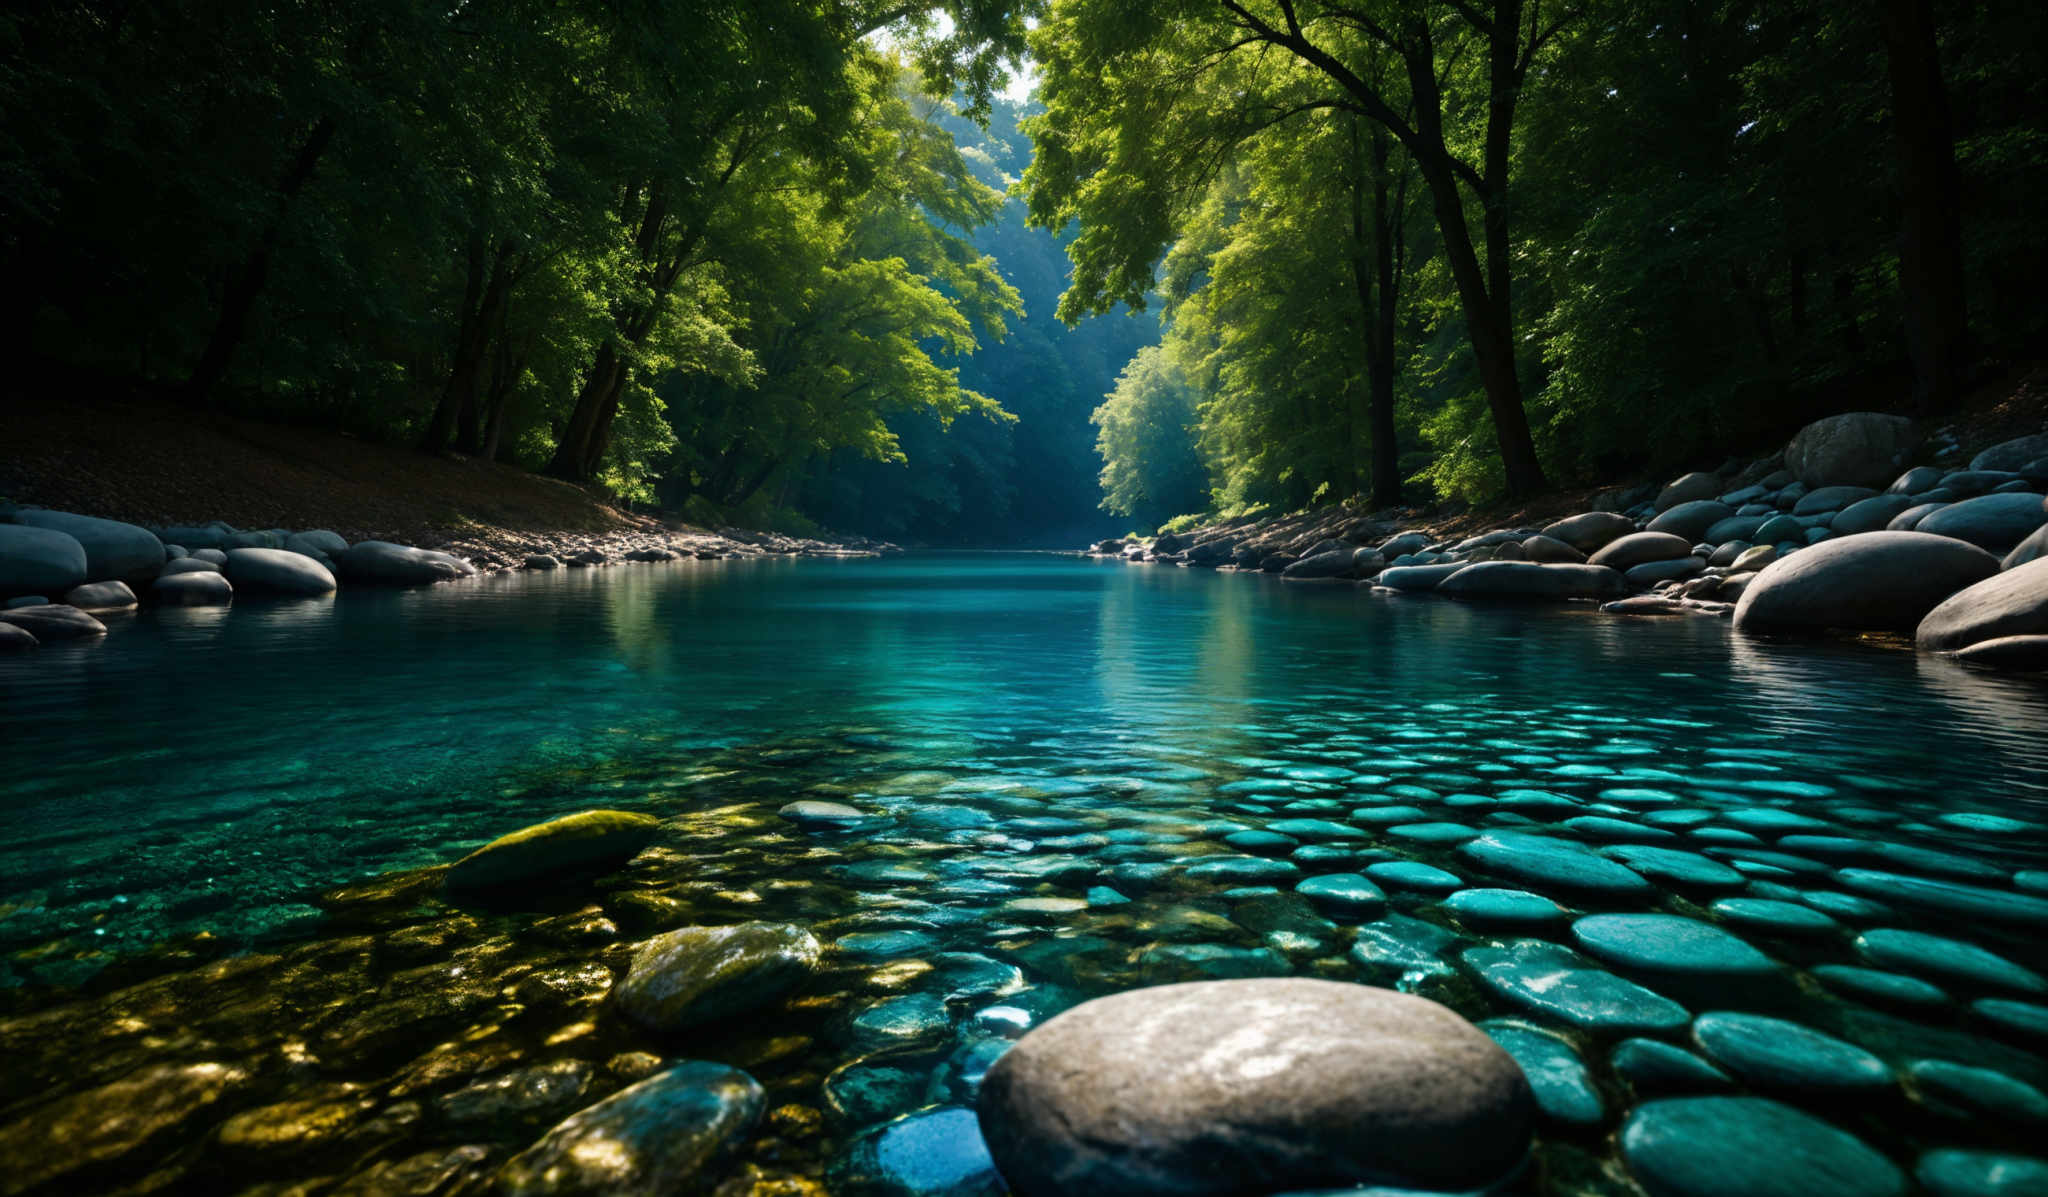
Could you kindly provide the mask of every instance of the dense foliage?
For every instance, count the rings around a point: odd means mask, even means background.
[[[1901,406],[1936,413],[1998,356],[2037,352],[2044,308],[2028,280],[2048,262],[2048,231],[2024,215],[2048,179],[2042,125],[2048,22],[2038,5],[1945,6],[1905,0],[1851,10],[1817,1],[1611,0],[1569,6],[1528,0],[1451,0],[1422,4],[1343,0],[1056,0],[1033,38],[1048,114],[1028,126],[1040,148],[1026,182],[1034,222],[1079,229],[1065,314],[1160,301],[1169,319],[1165,355],[1197,388],[1200,419],[1180,431],[1174,409],[1122,395],[1105,412],[1160,411],[1161,428],[1103,435],[1111,480],[1144,474],[1126,454],[1179,437],[1203,456],[1215,507],[1294,506],[1319,496],[1488,495],[1744,450],[1832,409]]]

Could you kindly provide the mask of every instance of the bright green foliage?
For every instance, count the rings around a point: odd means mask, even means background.
[[[1167,351],[1151,345],[1134,356],[1093,418],[1099,429],[1097,448],[1104,463],[1101,478],[1104,508],[1155,526],[1175,516],[1206,509],[1209,500],[1205,468],[1196,447],[1197,393]]]

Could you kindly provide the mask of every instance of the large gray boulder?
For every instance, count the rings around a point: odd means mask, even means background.
[[[1875,531],[1833,539],[1773,562],[1757,574],[1742,595],[1734,615],[1736,628],[1753,631],[1837,629],[1859,631],[1910,631],[1944,599],[1998,572],[1998,561],[1988,553],[1964,542],[1920,532]]]
[[[1184,983],[1132,990],[1085,1002],[1028,1033],[990,1068],[976,1110],[987,1147],[1013,1191],[1020,1194],[1216,1195],[1365,1186],[1466,1190],[1490,1185],[1520,1165],[1528,1146],[1534,1101],[1521,1069],[1505,1051],[1459,1015],[1426,999],[1356,984],[1298,977]]]
[[[1623,536],[1606,545],[1590,557],[1590,564],[1624,570],[1647,562],[1673,559],[1692,555],[1693,540],[1664,532],[1643,531]]]
[[[335,578],[323,564],[309,556],[287,549],[251,547],[228,549],[224,573],[239,591],[257,591],[304,596],[316,596],[333,592],[336,588]]]
[[[1693,472],[1685,475],[1668,484],[1659,494],[1653,505],[1656,511],[1663,512],[1688,503],[1716,498],[1723,491],[1723,482],[1719,475],[1708,472]]]
[[[1849,505],[1834,515],[1827,527],[1838,536],[1886,529],[1894,518],[1915,504],[1907,495],[1883,494],[1860,500]]]
[[[43,593],[63,593],[87,580],[87,555],[81,543],[69,534],[45,528],[0,523],[0,596]]]
[[[2033,561],[2048,557],[2048,523],[2041,527],[2013,549],[2002,561],[2001,565],[2003,570],[2011,570]]]
[[[477,570],[466,562],[449,554],[379,541],[370,540],[357,543],[334,557],[341,577],[352,582],[386,585],[427,585],[476,575]]]
[[[40,643],[34,634],[27,629],[11,623],[0,622],[0,652],[36,647]]]
[[[568,1197],[573,1194],[634,1194],[679,1193],[701,1189],[705,1167],[744,1139],[761,1116],[766,1097],[762,1088],[749,1074],[721,1063],[686,1061],[620,1091],[568,1118],[502,1167],[490,1190],[502,1197]]]
[[[1890,485],[1886,493],[1912,495],[1929,490],[1939,485],[1946,472],[1942,468],[1926,465],[1913,467],[1902,474]]]
[[[2048,456],[2048,431],[2012,439],[1992,446],[1980,452],[1971,459],[1968,467],[1973,471],[1998,471],[2017,472],[2038,459]]]
[[[1380,572],[1374,580],[1377,585],[1397,590],[1410,591],[1433,591],[1443,580],[1468,567],[1467,563],[1457,562],[1436,564],[1390,567]]]
[[[23,509],[16,512],[16,523],[57,531],[73,537],[85,550],[87,581],[123,580],[140,584],[149,580],[167,559],[163,544],[154,534],[141,527],[116,521],[43,509]]]
[[[1490,561],[1465,566],[1436,585],[1436,593],[1468,598],[1535,599],[1602,598],[1622,594],[1626,588],[1622,576],[1615,569],[1593,564],[1548,564],[1526,561]]]
[[[1541,535],[1560,541],[1584,553],[1593,553],[1615,540],[1636,531],[1634,521],[1625,516],[1613,512],[1595,511],[1565,518],[1542,528]]]
[[[1546,563],[1577,564],[1586,562],[1586,554],[1557,538],[1542,534],[1525,538],[1521,545],[1526,560]]]
[[[1420,531],[1406,531],[1395,536],[1378,546],[1378,551],[1386,558],[1390,560],[1405,554],[1417,552],[1427,548],[1433,541],[1429,535]]]
[[[1882,488],[1895,478],[1920,440],[1911,421],[1904,417],[1872,412],[1850,412],[1813,422],[1794,436],[1783,454],[1787,468],[1810,488],[1842,484]]]
[[[1712,498],[1681,503],[1664,511],[1649,522],[1646,531],[1666,532],[1697,542],[1711,528],[1735,515],[1735,509]]]
[[[1951,595],[1929,611],[1919,623],[1915,635],[1917,646],[1928,651],[1955,652],[1981,641],[2018,636],[2048,634],[2048,557],[2006,570]]]
[[[212,606],[230,604],[233,597],[233,586],[225,576],[219,573],[200,570],[189,570],[161,575],[150,584],[152,601],[165,606]]]
[[[1997,554],[2007,553],[2048,521],[2041,496],[2031,493],[2018,492],[1986,495],[1950,504],[1920,520],[1916,530],[1963,540]]]
[[[65,604],[44,604],[40,605],[0,610],[0,622],[23,628],[45,643],[61,640],[88,638],[105,635],[107,630],[104,624],[86,612]]]
[[[1350,576],[1354,567],[1354,550],[1348,547],[1318,553],[1297,560],[1280,571],[1284,578],[1304,580],[1336,578]]]
[[[126,583],[117,581],[82,584],[67,592],[63,598],[63,603],[84,611],[97,612],[126,610],[135,607],[138,601],[134,592]]]
[[[1943,502],[1920,502],[1901,511],[1886,524],[1886,530],[1903,531],[1917,530],[1918,524],[1927,516],[1947,505]]]

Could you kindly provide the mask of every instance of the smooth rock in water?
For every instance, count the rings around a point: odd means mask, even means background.
[[[1933,1009],[1948,1005],[1948,996],[1942,989],[1925,981],[1901,974],[1849,965],[1821,964],[1812,967],[1813,976],[1829,987],[1870,1004],[1921,1010]]]
[[[1978,546],[1998,556],[2003,556],[2048,522],[2048,514],[2039,495],[2027,492],[1986,495],[1950,504],[1924,517],[1917,525],[1917,531],[1955,538]]]
[[[1612,964],[1645,972],[1689,976],[1754,977],[1775,974],[1777,963],[1734,935],[1706,923],[1670,914],[1604,914],[1584,917],[1573,923],[1573,936],[1587,953]]]
[[[2048,455],[2048,431],[2019,437],[1996,444],[1980,452],[1971,459],[1968,467],[1974,471],[1990,470],[2005,471],[2018,471],[2035,460]]]
[[[831,1192],[859,1197],[1000,1197],[1008,1191],[985,1144],[975,1111],[964,1106],[944,1106],[908,1114],[858,1135],[826,1172]]]
[[[341,577],[352,582],[388,585],[426,585],[475,575],[477,570],[466,562],[449,554],[379,541],[370,540],[357,543],[334,558]]]
[[[1514,1058],[1528,1082],[1541,1118],[1570,1127],[1595,1127],[1606,1119],[1605,1106],[1586,1066],[1569,1043],[1549,1033],[1505,1020],[1489,1020],[1478,1025]]]
[[[257,591],[300,596],[320,596],[336,590],[334,575],[320,561],[304,554],[285,549],[251,547],[229,549],[223,571],[239,591]]]
[[[1998,561],[1988,553],[1962,542],[1921,532],[1869,532],[1835,539],[1776,561],[1758,573],[1743,594],[1734,614],[1736,628],[1749,631],[1838,629],[1856,631],[1909,631],[1946,598],[1997,573]]]
[[[2048,1160],[1990,1151],[1943,1148],[1926,1152],[1915,1164],[1915,1176],[1933,1197],[2035,1197],[2048,1192]]]
[[[1541,535],[1561,542],[1583,553],[1593,553],[1620,537],[1633,533],[1636,529],[1634,521],[1620,514],[1602,511],[1584,513],[1554,522],[1542,529]]]
[[[1625,575],[1626,586],[1636,588],[1649,587],[1661,582],[1692,577],[1704,571],[1707,562],[1698,555],[1661,561],[1648,562],[1629,568]]]
[[[689,1060],[620,1091],[560,1123],[527,1150],[509,1160],[495,1177],[496,1192],[506,1197],[553,1197],[557,1195],[667,1193],[701,1185],[704,1168],[741,1141],[759,1119],[765,1103],[765,1092],[748,1074],[723,1064]]]
[[[1296,880],[1301,874],[1300,866],[1285,860],[1275,860],[1249,856],[1221,856],[1205,858],[1187,868],[1187,876],[1192,879],[1206,881],[1219,881],[1237,884],[1256,884]]]
[[[842,803],[814,800],[798,800],[779,808],[778,816],[804,827],[828,827],[843,826],[864,821],[868,816],[858,809]]]
[[[1847,888],[1899,903],[1942,913],[2038,927],[2048,926],[2048,899],[1944,881],[1859,869],[1844,869],[1837,878]]]
[[[1743,515],[1739,513],[1711,525],[1703,534],[1701,538],[1705,543],[1724,546],[1732,542],[1740,541],[1746,545],[1751,543],[1758,531],[1771,517],[1760,514],[1754,515]]]
[[[1718,475],[1708,472],[1691,472],[1673,481],[1661,490],[1653,505],[1656,511],[1665,512],[1685,504],[1714,498],[1720,494],[1723,487],[1723,481]]]
[[[1709,1096],[1659,1099],[1639,1106],[1625,1123],[1619,1140],[1623,1158],[1650,1197],[1904,1197],[1907,1179],[1887,1157],[1844,1130],[1782,1103],[1758,1097]]]
[[[1791,936],[1806,936],[1827,934],[1839,930],[1839,924],[1825,913],[1796,903],[1759,898],[1732,897],[1721,899],[1712,904],[1711,910],[1729,923],[1768,934]]]
[[[1323,906],[1362,918],[1372,918],[1383,912],[1387,904],[1385,894],[1373,882],[1359,874],[1331,874],[1306,878],[1295,887],[1297,892]]]
[[[1462,562],[1391,567],[1383,570],[1376,576],[1375,583],[1380,586],[1398,590],[1413,591],[1426,591],[1435,589],[1443,580],[1467,568],[1467,564]]]
[[[0,596],[39,593],[63,593],[85,582],[88,576],[86,551],[79,541],[66,533],[45,528],[0,523]]]
[[[302,531],[289,535],[282,546],[287,550],[304,555],[331,560],[349,547],[348,542],[337,533],[325,529]]]
[[[1543,563],[1577,564],[1586,562],[1586,553],[1554,537],[1539,534],[1526,539],[1521,543],[1525,559]]]
[[[1855,946],[1870,961],[1884,967],[1946,979],[1962,981],[1972,985],[2028,994],[2048,994],[2048,978],[1989,950],[1976,945],[1923,932],[1898,929],[1874,929],[1859,935]]]
[[[1575,843],[1518,832],[1493,832],[1460,847],[1459,854],[1488,871],[1518,880],[1540,892],[1550,890],[1610,898],[1645,896],[1653,890],[1649,882],[1629,868],[1595,854]]]
[[[106,635],[106,626],[93,616],[74,607],[60,604],[41,605],[0,610],[0,623],[7,623],[25,629],[43,643]]]
[[[2000,1071],[1944,1060],[1930,1059],[1915,1062],[1905,1070],[1909,1080],[1925,1105],[1963,1117],[1985,1117],[2022,1124],[2038,1125],[2048,1122],[2048,1098],[2038,1088]]]
[[[233,588],[228,579],[220,573],[194,570],[161,575],[150,586],[152,601],[165,606],[203,606],[224,605],[232,602]]]
[[[1854,486],[1827,486],[1812,491],[1801,497],[1793,507],[1793,515],[1797,517],[1816,516],[1829,517],[1847,507],[1875,496],[1877,492],[1868,487]],[[1820,522],[1824,525],[1831,519],[1824,519]]]
[[[1586,1030],[1615,1033],[1669,1031],[1684,1026],[1691,1017],[1684,1007],[1641,986],[1593,966],[1591,962],[1571,950],[1540,940],[1521,940],[1502,948],[1479,947],[1466,950],[1461,958],[1484,986],[1515,1005]]]
[[[1699,540],[1711,527],[1735,515],[1734,509],[1711,497],[1679,504],[1663,511],[1646,525],[1645,531],[1670,533],[1692,541]]]
[[[63,533],[75,539],[83,548],[86,558],[86,577],[78,580],[122,580],[140,583],[151,579],[166,560],[163,543],[148,530],[131,524],[70,513],[29,508],[17,510],[14,517],[18,524]]]
[[[1693,1024],[1694,1040],[1709,1058],[1754,1087],[1847,1095],[1889,1088],[1893,1083],[1892,1071],[1881,1059],[1859,1047],[1787,1020],[1746,1013],[1716,1012],[1701,1015]]]
[[[532,554],[525,557],[523,567],[530,570],[545,571],[555,570],[561,567],[560,561],[552,555],[544,554]]]
[[[1920,441],[1911,420],[1904,417],[1872,412],[1852,412],[1825,418],[1803,427],[1784,450],[1785,467],[1809,488],[1846,484],[1874,487],[1885,485],[1896,476]]]
[[[0,622],[0,651],[16,650],[36,647],[40,643],[34,635],[26,629],[10,623]]]
[[[2044,525],[2022,541],[2001,560],[2001,569],[2008,571],[2029,563],[2048,557],[2048,523]]]
[[[1177,985],[1127,991],[1082,1004],[1030,1032],[990,1068],[977,1105],[982,1132],[1002,1173],[1018,1193],[1228,1194],[1380,1184],[1451,1189],[1487,1186],[1518,1166],[1527,1149],[1534,1106],[1529,1087],[1513,1058],[1470,1023],[1432,1001],[1361,985],[1290,978]]]
[[[1927,612],[1915,631],[1916,645],[1924,651],[1954,652],[1982,641],[2010,637],[2048,634],[2048,559],[2031,562],[1997,574],[1955,593]]]
[[[226,560],[225,552],[218,548],[208,548],[195,549],[192,554],[193,558],[217,565],[224,565]]]
[[[1570,913],[1552,900],[1526,891],[1495,888],[1469,888],[1451,894],[1443,904],[1461,923],[1478,928],[1533,931],[1562,922]]]
[[[1838,536],[1887,529],[1894,518],[1915,505],[1908,496],[1887,494],[1870,497],[1851,504],[1836,514],[1827,526]]]
[[[1344,548],[1301,558],[1280,571],[1284,578],[1305,579],[1335,578],[1350,575],[1354,568],[1354,549]]]
[[[0,1166],[10,1193],[26,1192],[70,1173],[119,1166],[131,1176],[145,1176],[156,1161],[152,1154],[184,1145],[202,1133],[200,1119],[249,1080],[247,1071],[220,1062],[151,1066],[113,1082],[61,1098],[0,1129]],[[103,1187],[85,1184],[79,1191]]]
[[[733,926],[684,928],[650,939],[635,955],[627,977],[614,991],[618,1007],[636,1022],[654,1031],[672,1032],[776,1004],[815,973],[822,952],[818,941],[809,931],[790,925],[753,922]]]
[[[1544,564],[1524,561],[1491,561],[1468,565],[1438,583],[1436,593],[1468,598],[1552,599],[1605,597],[1622,593],[1625,588],[1622,576],[1613,569],[1597,565]]]
[[[1958,651],[1955,655],[1956,660],[1995,668],[2025,671],[2048,669],[2048,635],[2031,635],[1996,638],[1978,642]]]
[[[66,593],[63,600],[64,604],[89,612],[126,610],[137,605],[136,595],[125,582],[109,581],[88,584],[76,587]]]
[[[1732,1078],[1701,1058],[1681,1048],[1652,1039],[1638,1037],[1628,1039],[1617,1045],[1609,1059],[1616,1073],[1640,1096],[1727,1091],[1735,1087]]]
[[[1938,467],[1924,465],[1911,468],[1899,476],[1886,491],[1891,494],[1913,495],[1932,489],[1939,484],[1945,472]]]
[[[222,566],[207,560],[191,557],[185,557],[168,561],[159,573],[160,578],[186,573],[211,573],[218,574],[222,572]]]
[[[1625,570],[1644,563],[1691,557],[1693,541],[1669,533],[1644,531],[1621,536],[1592,554],[1588,563],[1597,566],[1607,566],[1616,570]]]
[[[1892,518],[1886,525],[1886,530],[1916,530],[1919,523],[1927,516],[1947,505],[1943,502],[1923,502],[1908,507]]]
[[[937,1045],[948,1037],[952,1029],[946,1003],[938,995],[919,993],[889,999],[873,1004],[851,1019],[849,1026],[854,1044],[863,1049],[923,1047]]]
[[[1463,884],[1462,880],[1450,872],[1416,861],[1401,860],[1381,862],[1368,866],[1366,876],[1375,882],[1400,888],[1440,892],[1447,892],[1460,888]]]
[[[640,813],[593,809],[533,825],[491,841],[454,864],[447,875],[445,885],[455,889],[481,890],[502,888],[549,876],[595,877],[612,871],[633,858],[659,831],[660,821]]]

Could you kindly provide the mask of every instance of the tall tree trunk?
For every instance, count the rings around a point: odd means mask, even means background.
[[[437,453],[448,446],[455,432],[457,411],[466,389],[473,388],[474,371],[481,358],[482,297],[486,283],[486,249],[481,233],[472,232],[467,245],[464,291],[451,369],[419,445],[422,452]]]
[[[484,291],[477,322],[477,336],[466,365],[466,377],[455,380],[458,390],[456,444],[461,451],[473,455],[480,450],[482,442],[482,386],[486,354],[494,336],[501,336],[510,293],[518,273],[514,257],[516,242],[508,238],[498,246],[493,256],[489,281]]]
[[[248,256],[231,271],[224,290],[222,304],[212,333],[184,388],[186,401],[198,406],[210,406],[219,383],[225,378],[234,355],[246,335],[248,318],[265,284],[271,260],[293,202],[309,182],[336,129],[332,117],[323,115],[313,126],[281,177],[273,213]]]
[[[1959,212],[1959,173],[1955,159],[1953,133],[1930,0],[1885,0],[1883,20],[1901,182],[1900,277],[1906,337],[1914,369],[1914,407],[1925,415],[1948,410],[1956,401],[1968,360],[1967,323]]]
[[[1373,444],[1373,503],[1379,507],[1396,506],[1401,498],[1394,409],[1395,341],[1399,302],[1399,282],[1396,266],[1396,242],[1400,235],[1397,208],[1406,198],[1391,199],[1387,173],[1390,148],[1385,130],[1376,128],[1373,139],[1374,162],[1373,213],[1376,282],[1379,297],[1371,333],[1372,347],[1368,362],[1370,433]]]
[[[585,469],[589,449],[608,390],[623,369],[616,345],[609,340],[601,345],[591,368],[586,375],[570,417],[557,439],[556,449],[548,467],[548,473],[573,481],[587,481],[589,476]]]

